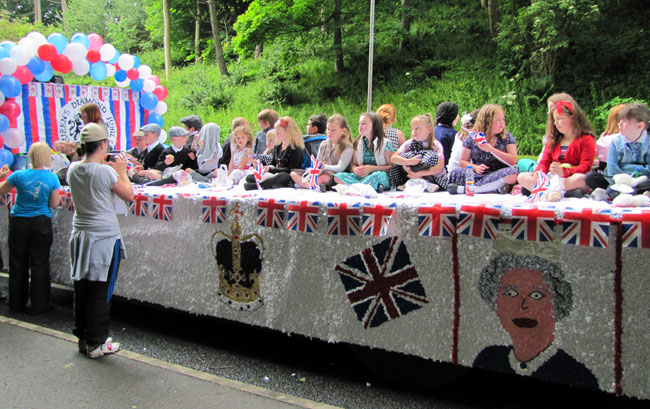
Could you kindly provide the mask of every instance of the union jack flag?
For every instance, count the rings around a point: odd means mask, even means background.
[[[438,204],[431,206],[423,206],[418,208],[418,231],[420,236],[452,237],[456,230],[456,208],[454,205],[448,206]]]
[[[456,229],[457,233],[479,238],[494,239],[498,238],[498,227],[500,219],[500,205],[463,205],[459,213]]]
[[[155,194],[154,193],[152,201],[152,214],[154,219],[159,220],[163,220],[168,221],[172,220],[172,210],[173,212],[171,195]]]
[[[285,200],[266,199],[262,198],[258,200],[257,225],[265,227],[283,228],[284,224],[284,218]]]
[[[394,320],[415,310],[420,309],[423,305],[428,303],[425,290],[411,261],[405,243],[396,237],[384,239],[381,243],[365,249],[336,266],[335,269],[339,274],[348,298],[359,320],[365,329],[378,326],[390,320]]]
[[[16,196],[16,192],[10,192],[3,195],[2,196],[2,205],[4,205],[8,206],[9,210],[11,210],[15,204]]]
[[[288,207],[287,224],[287,230],[290,230],[302,232],[312,233],[316,232],[318,223],[319,202],[300,201],[290,203]]]
[[[376,236],[385,236],[394,212],[395,203],[388,206],[366,204],[363,206],[362,223],[362,234]]]
[[[564,212],[562,219],[562,243],[586,246],[607,248],[610,222],[610,209],[583,209],[580,211],[574,211],[567,207]]]
[[[318,177],[323,167],[323,163],[312,155],[311,156],[311,167],[306,168],[304,173],[302,177],[303,181],[309,181],[311,191],[312,190],[319,190]]]
[[[226,210],[227,204],[226,200],[222,198],[218,198],[210,196],[202,196],[202,217],[203,223],[224,223],[226,219]]]
[[[65,191],[65,199],[63,202],[63,206],[66,210],[70,211],[74,211],[75,210],[71,192],[69,191]]]
[[[261,188],[260,184],[262,181],[263,177],[266,173],[266,170],[262,162],[258,160],[256,163],[255,172],[254,170],[254,175],[258,190],[262,189]]]
[[[351,205],[347,203],[328,203],[328,235],[352,236],[360,234],[360,217],[361,211],[359,202]]]
[[[531,203],[535,203],[540,200],[543,195],[550,186],[550,179],[546,173],[540,171],[538,179],[532,190],[530,195],[524,202]]]
[[[135,216],[148,217],[149,213],[149,196],[143,193],[139,192],[134,195],[133,201],[129,201],[128,207],[130,212]]]
[[[469,134],[470,137],[474,138],[475,142],[479,145],[482,145],[487,143],[487,141],[485,137],[485,134],[482,132],[471,131]]]
[[[650,248],[650,211],[635,210],[633,211],[624,211],[622,216],[621,227],[623,230],[623,239],[622,246],[632,248]]]
[[[534,208],[513,208],[511,219],[512,236],[517,240],[522,240],[544,242],[552,242],[554,237],[555,214],[554,210]]]

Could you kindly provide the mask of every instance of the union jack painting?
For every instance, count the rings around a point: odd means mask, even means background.
[[[622,246],[628,248],[650,248],[650,211],[636,210],[635,211],[623,212],[621,223],[623,237]]]
[[[477,206],[467,205],[463,205],[459,213],[456,229],[457,233],[467,235],[478,238],[495,239],[498,237],[498,227],[500,219],[500,205],[481,205]]]
[[[552,242],[554,237],[555,214],[554,210],[534,208],[513,208],[511,219],[512,235],[516,240],[520,240],[544,242]]]
[[[335,269],[339,274],[347,296],[355,313],[365,329],[376,327],[390,320],[394,320],[415,310],[420,309],[423,305],[428,303],[425,290],[418,276],[415,266],[411,262],[405,243],[396,237],[384,239],[381,243],[364,249],[360,253],[349,258],[342,263],[337,265]]]
[[[454,205],[448,206],[446,205],[436,204],[432,206],[421,206],[418,210],[418,231],[420,236],[452,237],[456,230],[456,208]]]
[[[226,219],[226,210],[227,204],[226,200],[222,198],[218,198],[210,196],[202,196],[202,219],[203,223],[224,223]]]
[[[172,204],[173,202],[170,195],[164,195],[154,194],[152,201],[152,210],[151,208],[153,218],[157,220],[163,220],[168,221],[172,220],[172,210],[173,212]]]
[[[128,206],[129,210],[132,215],[137,216],[148,217],[149,213],[149,196],[139,192],[135,194],[133,200],[128,202]]]
[[[317,232],[319,206],[319,202],[299,201],[301,202],[293,202],[288,205],[287,226],[287,230],[289,230],[311,233]]]
[[[526,198],[525,202],[530,203],[535,203],[541,199],[541,198],[550,186],[550,179],[546,173],[540,171],[538,179],[532,190],[530,195]]]
[[[571,208],[566,208],[562,218],[562,243],[585,246],[608,248],[608,241],[610,218],[610,209],[585,209],[573,211]]]
[[[366,204],[363,206],[362,223],[362,235],[385,236],[387,231],[395,209],[394,210],[395,203],[388,206]]]
[[[284,224],[284,213],[285,203],[283,200],[267,199],[259,199],[258,203],[257,220],[257,225],[265,227],[283,228]]]
[[[359,203],[352,204],[344,203],[328,203],[328,216],[327,221],[328,225],[327,229],[329,235],[351,236],[360,234],[360,219],[361,211]]]

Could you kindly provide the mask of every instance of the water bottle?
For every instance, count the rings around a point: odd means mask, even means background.
[[[634,178],[638,177],[642,174],[643,168],[641,165],[637,165],[632,175],[630,175]]]
[[[470,165],[466,167],[465,182],[465,192],[466,196],[474,196],[474,175],[473,166]]]

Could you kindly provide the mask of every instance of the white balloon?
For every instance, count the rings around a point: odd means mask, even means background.
[[[134,67],[134,61],[133,57],[129,54],[121,54],[118,59],[118,63],[120,68],[125,71],[127,71]]]
[[[39,32],[34,31],[30,33],[26,36],[33,40],[37,47],[47,42],[47,40],[45,36]]]
[[[159,136],[158,142],[162,144],[164,144],[166,142],[167,138],[167,132],[165,130],[161,130],[161,132]]]
[[[63,53],[66,56],[73,62],[78,61],[85,58],[87,53],[87,49],[79,43],[69,43],[66,47]]]
[[[89,62],[85,59],[81,59],[74,62],[73,61],[72,70],[76,75],[82,76],[88,74],[90,67],[90,66]]]
[[[11,75],[16,71],[17,67],[16,61],[11,58],[4,58],[0,60],[0,72],[4,75]]]
[[[143,91],[146,92],[153,92],[156,86],[155,82],[147,79],[143,81]]]
[[[19,41],[18,45],[23,47],[28,50],[30,54],[30,58],[36,55],[37,50],[37,46],[36,42],[32,39],[28,37],[24,37]]]
[[[124,81],[120,81],[122,82],[116,81],[116,85],[122,88],[125,88],[129,86],[130,82],[130,81],[128,78]]]
[[[153,112],[162,115],[166,113],[168,108],[166,103],[163,101],[159,101],[157,105],[154,109]]]
[[[1,90],[0,93],[0,105],[2,105],[5,101],[5,97],[3,92]]]
[[[29,61],[33,55],[30,52],[26,47],[22,46],[16,46],[11,49],[10,54],[11,58],[15,61],[17,65],[26,65]]]
[[[100,48],[100,56],[103,62],[104,61],[109,61],[113,58],[114,58],[116,50],[115,50],[114,46],[109,43],[104,43]]]
[[[107,73],[107,77],[112,77],[115,75],[116,71],[115,66],[112,64],[106,64]]]
[[[141,78],[148,78],[150,75],[151,77],[152,72],[151,68],[147,65],[144,65],[144,64],[139,67],[138,66],[139,76]]]

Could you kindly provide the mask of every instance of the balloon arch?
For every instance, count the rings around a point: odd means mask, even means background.
[[[54,33],[46,37],[38,32],[31,32],[16,44],[10,41],[0,42],[0,166],[10,161],[11,152],[1,147],[6,146],[15,152],[26,145],[25,133],[18,129],[17,119],[26,108],[22,102],[27,100],[23,94],[29,89],[31,93],[36,88],[28,86],[31,81],[46,83],[51,81],[56,72],[64,74],[72,72],[80,76],[89,75],[94,81],[100,81],[113,76],[116,86],[124,90],[106,88],[102,90],[109,95],[111,91],[125,91],[124,99],[139,103],[141,114],[138,118],[138,123],[156,123],[162,127],[164,123],[162,115],[167,111],[167,105],[164,101],[168,93],[167,88],[161,84],[159,76],[153,75],[150,67],[141,63],[137,56],[119,52],[113,45],[104,42],[101,36],[95,33],[88,34],[76,33],[68,40],[63,34]],[[77,91],[71,91],[76,95]]]

